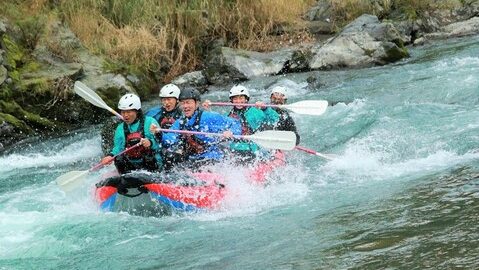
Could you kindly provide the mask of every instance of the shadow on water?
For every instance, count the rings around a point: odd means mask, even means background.
[[[325,250],[325,263],[338,266],[342,268],[363,269],[382,269],[388,267],[400,267],[405,269],[424,268],[448,268],[479,269],[479,261],[476,256],[479,252],[479,169],[471,167],[463,167],[440,175],[430,176],[425,179],[417,179],[418,185],[402,193],[387,201],[376,201],[362,207],[352,206],[342,209],[338,209],[341,213],[323,216],[316,222],[322,226],[326,224],[339,228],[339,242],[331,248]]]

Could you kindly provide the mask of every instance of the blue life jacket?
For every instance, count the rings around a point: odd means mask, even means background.
[[[188,160],[195,160],[210,159],[219,160],[224,157],[224,153],[220,146],[221,139],[215,136],[197,135],[183,135],[178,133],[168,132],[164,132],[162,142],[165,147],[178,148],[182,148]],[[177,130],[200,131],[198,132],[218,133],[220,134],[229,129],[234,135],[241,135],[241,126],[239,121],[229,118],[215,112],[203,111],[198,108],[190,118],[183,116],[176,120],[170,129]]]

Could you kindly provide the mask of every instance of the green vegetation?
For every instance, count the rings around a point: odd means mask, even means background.
[[[205,54],[210,48],[214,41],[221,39],[226,46],[263,51],[272,49],[278,46],[278,37],[271,34],[278,25],[293,26],[302,24],[301,16],[316,0],[199,0],[195,1],[185,0],[140,0],[136,1],[124,0],[59,0],[55,1],[43,0],[4,0],[5,9],[0,9],[0,14],[17,22],[22,33],[21,41],[26,49],[33,48],[41,37],[49,34],[48,28],[52,20],[59,19],[67,22],[72,30],[89,50],[95,53],[107,55],[112,61],[132,66],[143,71],[165,75],[161,80],[168,81],[178,74],[198,68],[201,64]],[[74,59],[75,57],[67,49],[59,48],[57,44],[51,42],[46,45],[56,54],[63,58]]]
[[[106,55],[115,66],[125,70],[138,70],[157,80],[167,82],[177,75],[200,67],[205,55],[212,47],[214,43],[220,40],[226,46],[248,50],[265,51],[277,48],[282,40],[295,40],[298,35],[303,40],[310,40],[311,36],[306,33],[286,33],[281,37],[273,34],[279,26],[286,26],[290,29],[299,29],[303,22],[301,16],[318,1],[314,0],[139,0],[135,1],[127,0],[4,0],[0,14],[14,21],[20,30],[19,39],[26,50],[32,49],[43,36],[47,46],[55,55],[67,61],[75,61],[74,50],[49,39],[51,24],[53,20],[65,21],[85,46],[94,53]],[[461,4],[461,0],[322,0],[331,4],[332,21],[338,30],[362,14],[367,13],[376,15],[380,18],[416,19],[427,11],[438,9],[450,9]]]
[[[338,29],[342,27],[359,16],[366,13],[375,15],[381,18],[400,17],[400,19],[408,19],[413,20],[418,18],[423,13],[438,10],[448,10],[462,5],[461,0],[329,0],[331,3],[333,16],[332,20]]]

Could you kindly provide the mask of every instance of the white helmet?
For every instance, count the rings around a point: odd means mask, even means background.
[[[141,103],[140,99],[137,95],[133,94],[126,94],[120,98],[118,105],[118,109],[123,110],[140,110],[141,108]]]
[[[249,96],[249,92],[247,88],[241,85],[234,85],[229,92],[229,96],[230,98],[236,96],[245,95],[249,100],[250,94]]]
[[[273,87],[271,91],[271,96],[274,92],[275,93],[283,94],[285,99],[289,98],[288,97],[287,93],[287,89],[285,87],[281,86],[277,86]]]
[[[178,99],[181,91],[180,91],[179,87],[174,84],[168,84],[164,86],[160,89],[159,97],[163,98],[172,97]]]

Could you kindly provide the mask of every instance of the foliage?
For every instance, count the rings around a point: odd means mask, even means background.
[[[31,51],[33,51],[35,48],[44,31],[45,27],[46,18],[42,15],[36,15],[34,16],[28,16],[24,18],[17,21],[17,25],[20,31],[20,40],[25,48]]]

